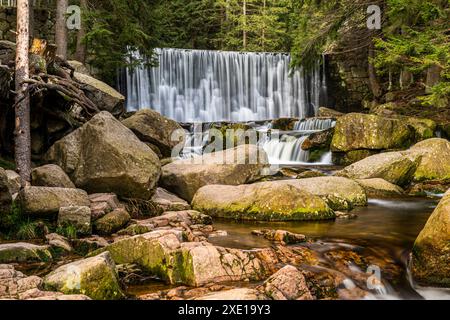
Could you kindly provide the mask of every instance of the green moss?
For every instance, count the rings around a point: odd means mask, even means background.
[[[0,167],[5,169],[6,170],[14,170],[16,169],[16,165],[15,165],[14,161],[1,158],[0,159]]]

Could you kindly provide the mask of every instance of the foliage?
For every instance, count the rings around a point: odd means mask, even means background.
[[[44,222],[38,221],[32,221],[22,213],[20,206],[15,202],[14,202],[9,213],[1,216],[0,221],[0,233],[4,234],[7,239],[23,240],[27,240],[42,239],[48,231],[47,227]]]
[[[58,226],[55,232],[58,234],[63,236],[69,239],[77,239],[77,228],[71,224],[67,224],[63,226]]]

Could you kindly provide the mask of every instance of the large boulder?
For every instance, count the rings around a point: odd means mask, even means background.
[[[188,210],[192,207],[184,200],[162,188],[157,188],[155,193],[151,200],[162,212],[171,211],[179,211]]]
[[[160,163],[158,158],[152,150],[135,136],[129,129],[124,126],[108,112],[101,112],[95,116],[83,126],[54,144],[46,154],[46,160],[59,165],[71,178],[75,185],[91,193],[102,192],[112,192],[123,197],[145,199],[149,199],[155,188],[160,175]]]
[[[372,179],[357,179],[356,182],[362,186],[366,192],[367,196],[371,198],[385,198],[400,197],[404,195],[404,190],[400,187],[380,178],[374,178]]]
[[[144,109],[137,112],[130,117],[122,121],[123,124],[134,132],[142,141],[150,143],[157,147],[161,152],[164,157],[171,157],[173,148],[178,145],[184,146],[185,137],[184,136],[184,131],[180,125],[176,122],[163,116],[159,113],[150,109]]]
[[[278,181],[277,183],[285,183],[312,194],[320,197],[334,210],[347,210],[351,209],[355,206],[363,206],[367,205],[367,197],[364,189],[357,183],[349,179],[341,177],[332,177],[327,176],[323,177],[319,177],[291,180]]]
[[[223,248],[214,246],[208,243],[190,242],[182,243],[183,232],[172,230],[159,230],[117,241],[105,248],[111,255],[116,264],[136,264],[140,266],[146,271],[172,284],[183,284],[193,286],[201,286],[209,283],[220,282],[252,280],[257,281],[262,280],[269,273],[269,266],[258,257],[258,252]]]
[[[161,183],[167,189],[174,192],[182,198],[190,202],[198,189],[204,186],[216,184],[231,185],[237,185],[249,183],[260,177],[262,170],[268,166],[268,161],[267,154],[260,148],[254,145],[242,145],[235,148],[204,155],[196,158],[175,161],[163,167]]]
[[[36,187],[26,187],[20,191],[18,199],[19,199],[22,209],[26,213],[32,215],[42,215],[58,213],[61,207],[78,206],[89,206],[89,201],[87,193],[83,190],[80,189],[66,188]]]
[[[288,265],[281,269],[264,282],[261,289],[268,297],[274,300],[314,300],[308,288],[305,277],[298,269],[293,266]]]
[[[331,145],[332,151],[337,152],[346,152],[354,150],[366,149],[373,150],[406,149],[413,142],[414,136],[413,130],[403,121],[395,119],[387,118],[375,115],[369,115],[356,113],[352,113],[338,118],[334,134]]]
[[[450,180],[450,142],[444,139],[434,138],[419,142],[408,150],[408,153],[413,157],[420,156],[421,160],[414,174],[414,181],[419,182],[430,180]]]
[[[426,285],[450,287],[450,189],[444,196],[437,207],[432,214],[416,240],[413,248],[412,257],[412,273],[415,280],[422,284]]]
[[[198,190],[192,202],[192,205],[194,209],[214,217],[218,217],[245,220],[280,221],[331,219],[335,217],[334,213],[329,207],[324,200],[296,186],[279,181],[272,181],[238,186],[216,185],[206,186]]]
[[[36,262],[48,262],[52,260],[52,256],[49,250],[49,246],[42,246],[36,245],[29,243],[20,242],[18,243],[10,243],[0,244],[0,263],[13,263]]]
[[[35,186],[53,187],[68,188],[75,188],[75,186],[67,175],[59,166],[50,164],[36,168],[32,170],[32,185]]]
[[[116,116],[121,115],[125,110],[125,97],[118,92],[114,89],[105,83],[88,75],[78,72],[74,72],[74,79],[84,85],[85,92],[87,97],[91,99],[99,109],[103,111],[107,111]]]
[[[57,223],[58,223],[58,226],[63,227],[71,226],[75,228],[78,234],[83,235],[87,235],[91,234],[92,230],[91,221],[91,209],[86,206],[70,206],[68,207],[61,207],[59,211]]]
[[[388,153],[383,153],[371,156],[353,164],[336,173],[337,176],[347,177],[353,179],[364,179],[381,178],[391,183],[401,186],[407,185],[411,181],[418,166],[419,165],[421,156],[409,156],[401,152],[390,152]]]
[[[84,294],[95,300],[111,300],[120,299],[124,297],[119,284],[116,267],[108,252],[106,252],[96,256],[64,265],[58,268],[49,274],[44,279],[44,285],[47,290],[53,290],[69,294]]]

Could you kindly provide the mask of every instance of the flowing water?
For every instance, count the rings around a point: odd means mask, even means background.
[[[283,117],[295,117],[304,118],[317,115],[319,106],[325,104],[327,86],[325,70],[318,61],[311,73],[301,69],[290,70],[291,57],[287,54],[271,53],[234,52],[176,49],[158,49],[159,66],[152,68],[141,67],[124,70],[119,80],[121,90],[127,96],[127,107],[129,111],[151,108],[172,119],[183,122],[244,121],[251,121],[271,119]]]

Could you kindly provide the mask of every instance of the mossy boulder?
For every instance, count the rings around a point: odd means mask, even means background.
[[[192,202],[192,205],[194,209],[214,217],[226,218],[240,220],[281,221],[334,219],[334,213],[322,199],[296,186],[278,181],[272,181],[238,186],[214,185],[206,186],[198,190]]]
[[[407,155],[401,152],[389,152],[371,156],[353,164],[336,173],[335,175],[355,179],[364,179],[381,178],[391,183],[401,186],[407,185],[412,179],[420,162],[421,156],[419,155]]]
[[[23,212],[30,215],[45,215],[58,213],[61,207],[78,206],[89,206],[90,203],[86,192],[80,189],[66,188],[36,187],[26,187],[20,191],[18,198],[20,204]]]
[[[405,120],[407,124],[411,126],[414,130],[415,134],[415,141],[421,141],[427,139],[429,139],[435,137],[435,135],[437,128],[437,123],[434,121],[430,119],[410,117],[402,117],[398,118],[401,120]]]
[[[150,143],[158,148],[164,157],[172,157],[171,153],[175,146],[179,145],[184,146],[185,136],[184,131],[180,125],[176,122],[163,116],[159,113],[150,109],[143,109],[121,122],[135,133],[141,141]]]
[[[408,148],[414,140],[414,133],[410,126],[403,121],[374,115],[351,113],[337,119],[335,130],[331,145],[332,152],[345,152],[362,149],[375,150],[404,149]]]
[[[35,186],[53,187],[68,188],[75,188],[75,186],[67,175],[59,166],[50,164],[38,167],[32,170],[32,185]]]
[[[357,183],[353,180],[341,177],[332,177],[326,176],[324,177],[318,177],[302,179],[280,181],[276,182],[282,184],[282,183],[291,185],[299,189],[310,193],[323,199],[332,210],[349,210],[356,206],[367,206],[367,198],[365,190]]]
[[[166,165],[162,169],[162,175],[161,182],[162,186],[178,195],[182,198],[190,202],[198,189],[204,186],[216,184],[233,185],[238,185],[251,182],[259,178],[263,170],[269,166],[267,155],[264,150],[254,145],[242,145],[235,148],[203,155],[192,159],[178,160]]]
[[[347,166],[371,156],[379,153],[379,151],[373,150],[361,149],[363,150],[354,150],[346,152],[333,152],[332,155],[332,163],[336,165]]]
[[[418,143],[408,150],[408,154],[412,157],[420,156],[421,160],[414,174],[414,181],[419,182],[430,180],[446,180],[450,179],[450,142],[444,139],[435,138],[431,139],[425,140]]]
[[[10,186],[8,178],[6,172],[3,168],[0,168],[0,215],[8,214],[11,208],[12,202],[12,195],[10,191]]]
[[[49,274],[44,279],[44,285],[46,290],[52,290],[62,292],[66,294],[84,294],[95,300],[115,300],[125,298],[119,284],[116,267],[109,253],[105,252],[93,257],[77,261],[61,266]]]
[[[411,266],[414,279],[421,284],[442,287],[450,287],[450,196],[450,191],[448,191],[432,214],[421,232],[415,242],[413,249]]]
[[[103,235],[109,235],[115,233],[121,229],[129,222],[131,218],[129,214],[126,210],[119,208],[107,214],[94,222],[94,229],[98,234]]]
[[[52,260],[52,256],[48,246],[41,246],[22,242],[17,243],[10,243],[0,244],[0,263],[21,263],[44,262],[48,262]]]
[[[357,179],[356,182],[362,186],[366,192],[367,196],[370,198],[387,198],[400,197],[405,195],[404,190],[400,187],[380,178],[374,178],[372,179]]]
[[[159,159],[153,151],[136,137],[134,133],[107,112],[100,112],[83,126],[57,142],[50,148],[45,157],[48,162],[58,164],[69,176],[76,186],[92,193],[113,193],[123,197],[143,199],[147,200],[152,196],[160,175],[160,164]]]

